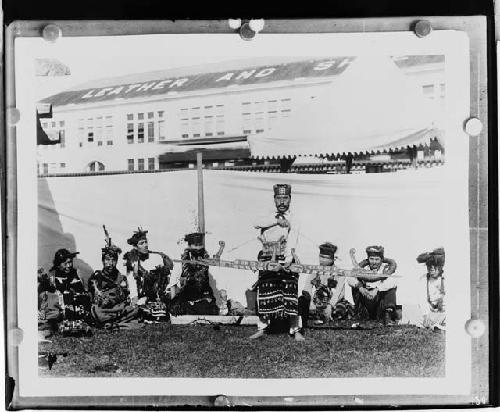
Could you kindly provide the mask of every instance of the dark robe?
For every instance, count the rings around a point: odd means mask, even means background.
[[[219,311],[213,291],[209,283],[209,270],[208,266],[188,263],[184,263],[182,268],[181,281],[182,287],[180,292],[173,299],[170,310],[173,315],[218,315]],[[210,256],[204,249],[195,254],[187,248],[180,259],[185,260],[193,260],[197,258],[207,258]]]
[[[132,319],[137,313],[137,309],[131,306],[128,297],[128,287],[126,278],[116,268],[110,272],[100,271],[96,271],[89,279],[89,290],[91,294],[93,303],[91,312],[94,319],[98,324],[104,324],[110,322],[118,322]]]
[[[270,271],[259,271],[259,277],[256,285],[257,289],[258,312],[259,316],[266,318],[281,318],[287,316],[295,316],[299,314],[298,309],[298,279],[299,275],[285,270],[279,270],[278,272]],[[260,261],[268,261],[272,258],[260,252],[258,258]],[[278,262],[284,258],[278,256]]]

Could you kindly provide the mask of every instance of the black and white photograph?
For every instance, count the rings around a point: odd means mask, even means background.
[[[265,21],[253,21],[254,40],[244,42],[238,35],[177,34],[59,38],[53,43],[40,38],[16,40],[16,96],[22,115],[16,131],[25,140],[18,147],[18,312],[26,336],[18,350],[22,388],[33,395],[60,384],[65,396],[126,394],[126,386],[140,395],[209,393],[249,394],[259,396],[321,394],[461,394],[470,386],[470,339],[463,326],[470,316],[468,141],[461,124],[469,108],[468,42],[463,33],[441,30],[420,39],[412,33],[302,34],[260,34]]]

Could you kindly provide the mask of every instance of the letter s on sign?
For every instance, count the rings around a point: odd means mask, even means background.
[[[327,61],[324,61],[317,64],[313,69],[313,70],[318,71],[326,70],[333,66],[335,64],[335,60],[331,60]]]

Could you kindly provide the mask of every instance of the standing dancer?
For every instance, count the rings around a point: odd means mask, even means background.
[[[249,339],[260,339],[269,328],[271,320],[287,318],[289,323],[289,331],[296,341],[303,341],[304,337],[300,332],[300,320],[298,312],[298,274],[290,272],[286,269],[294,260],[288,242],[292,224],[289,210],[291,199],[291,186],[287,184],[277,184],[273,186],[276,211],[271,216],[267,217],[255,225],[255,228],[260,230],[259,239],[262,243],[262,249],[257,256],[260,261],[274,261],[281,264],[276,270],[264,270],[259,272],[259,278],[256,285],[257,291],[257,307],[259,318],[257,331]]]

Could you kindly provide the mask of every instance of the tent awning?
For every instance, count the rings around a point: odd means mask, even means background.
[[[223,136],[219,137],[195,139],[190,139],[179,141],[166,141],[162,143],[167,151],[159,156],[160,163],[187,162],[191,162],[196,161],[196,153],[201,152],[204,160],[215,161],[219,161],[239,159],[248,159],[250,156],[250,149],[247,140],[247,136]]]
[[[265,132],[248,136],[252,158],[288,158],[302,156],[334,156],[344,153],[375,153],[427,143],[433,138],[442,136],[436,116],[435,103],[424,97],[421,88],[406,76],[389,57],[359,57],[336,81],[325,87],[323,93],[303,106],[295,109],[292,117],[282,121],[275,127]]]
[[[248,149],[228,149],[206,150],[206,149],[183,152],[166,153],[159,156],[159,162],[162,163],[191,162],[196,162],[197,157],[197,152],[203,152],[203,161],[222,161],[240,159],[248,159],[250,156],[250,150]]]

